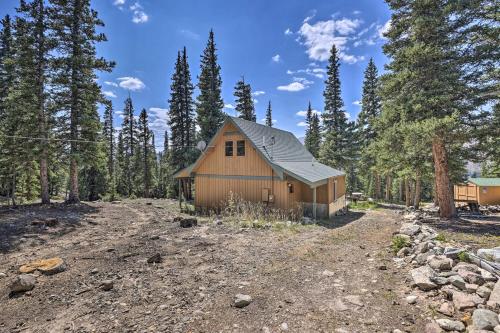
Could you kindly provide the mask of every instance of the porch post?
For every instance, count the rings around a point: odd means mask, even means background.
[[[315,220],[317,216],[317,212],[316,195],[316,187],[314,187],[313,190],[313,217]]]
[[[179,199],[178,197],[179,203],[179,208],[181,212],[182,210],[182,193],[181,184],[181,180],[182,179],[178,178],[178,193]]]

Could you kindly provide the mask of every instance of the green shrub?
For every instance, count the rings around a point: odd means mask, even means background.
[[[364,201],[360,201],[356,202],[350,202],[348,205],[349,209],[362,210],[376,209],[379,207],[377,203],[376,202]]]
[[[401,236],[394,236],[392,240],[392,246],[391,244],[392,249],[395,254],[399,252],[401,249],[409,245],[408,241],[405,237]]]
[[[435,238],[435,240],[442,242],[445,242],[446,241],[446,237],[442,234],[438,234]]]
[[[459,261],[464,262],[469,262],[471,261],[470,258],[469,254],[465,251],[462,251],[458,253],[458,257]]]

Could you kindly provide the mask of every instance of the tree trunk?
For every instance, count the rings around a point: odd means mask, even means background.
[[[14,167],[13,169],[12,178],[12,182],[11,187],[12,185],[11,196],[12,206],[15,207],[17,207],[16,196],[16,186],[17,188],[16,179],[16,174],[17,172]]]
[[[405,180],[402,178],[400,178],[399,187],[399,202],[403,202],[404,200],[404,190],[405,192],[404,186]]]
[[[420,170],[417,170],[415,178],[415,187],[414,206],[415,208],[419,208],[419,206],[421,198],[421,174]]]
[[[70,203],[77,203],[80,201],[79,198],[78,177],[78,167],[76,159],[73,157],[71,157],[70,168],[70,186],[68,198],[67,202]]]
[[[405,178],[405,203],[406,207],[409,207],[411,204],[411,199],[410,186],[408,178]]]
[[[392,179],[390,175],[387,175],[386,178],[386,186],[385,195],[385,199],[388,203],[391,199],[391,193]]]
[[[375,199],[380,199],[381,197],[381,178],[379,174],[377,173],[375,173]]]
[[[447,155],[443,139],[439,137],[434,137],[432,143],[432,149],[436,181],[436,190],[439,206],[440,217],[445,218],[450,218],[456,216],[456,210],[454,204],[453,197],[450,185]]]
[[[41,200],[42,204],[49,204],[50,202],[49,185],[48,178],[47,151],[46,146],[45,148],[46,143],[44,143],[44,147],[42,149],[40,161],[40,174],[41,196]]]

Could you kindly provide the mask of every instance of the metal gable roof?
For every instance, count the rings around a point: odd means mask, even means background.
[[[488,187],[489,186],[500,186],[500,178],[470,178],[468,181],[478,186]]]

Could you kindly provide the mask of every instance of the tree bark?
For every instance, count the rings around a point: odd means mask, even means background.
[[[375,199],[380,199],[381,197],[381,178],[379,174],[377,173],[375,173]]]
[[[432,145],[432,150],[434,163],[436,187],[436,192],[438,200],[440,217],[445,218],[450,218],[456,216],[456,210],[454,204],[450,183],[447,155],[445,144],[442,138],[437,136],[433,138]]]
[[[392,179],[390,175],[387,175],[386,178],[386,186],[385,195],[385,199],[388,203],[391,199],[391,193]]]
[[[421,174],[420,170],[417,170],[415,178],[415,187],[414,206],[415,208],[419,208],[419,206],[421,198]]]
[[[404,200],[404,189],[405,191],[404,186],[405,180],[402,178],[400,178],[399,187],[399,202],[403,202]]]
[[[70,203],[77,203],[80,201],[79,198],[78,177],[78,167],[76,159],[73,157],[71,157],[70,168],[70,186],[68,198],[67,202]]]
[[[405,203],[406,207],[409,207],[411,204],[411,197],[410,188],[409,179],[407,178],[405,178]]]

